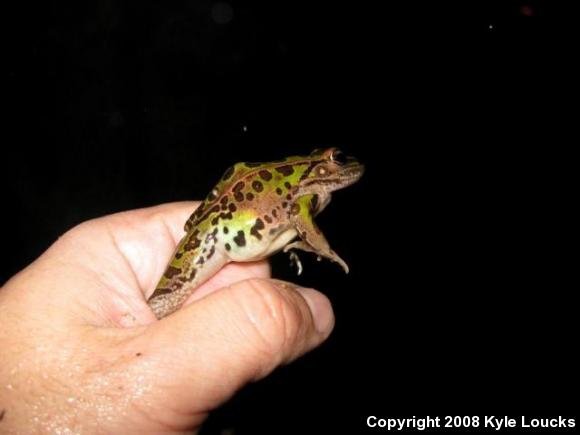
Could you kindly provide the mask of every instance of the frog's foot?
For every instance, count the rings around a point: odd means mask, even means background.
[[[296,266],[297,270],[297,275],[301,275],[302,271],[303,271],[303,267],[298,255],[295,251],[290,251],[289,256],[290,260],[290,264]]]
[[[349,271],[349,267],[332,249],[328,248],[328,250],[317,250],[307,243],[303,241],[296,241],[285,246],[284,250],[282,251],[287,252],[292,249],[299,249],[307,252],[311,252],[317,254],[317,260],[320,261],[322,257],[326,258],[330,260],[339,264],[348,275]],[[298,260],[297,266],[299,269],[299,275],[302,271],[302,265],[299,263],[298,256],[293,252],[290,254],[292,262]]]

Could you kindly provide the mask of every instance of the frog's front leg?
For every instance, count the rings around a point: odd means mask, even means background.
[[[285,246],[283,251],[287,252],[292,249],[299,249],[308,252],[314,253],[320,257],[323,257],[339,264],[347,274],[349,271],[349,267],[330,247],[328,242],[323,234],[315,224],[310,213],[300,213],[300,210],[295,209],[292,220],[299,236],[301,240],[293,242]],[[297,254],[290,259],[295,261],[300,272],[302,269],[301,264],[297,259]]]
[[[290,251],[289,257],[291,266],[294,265],[297,269],[297,275],[301,275],[303,270],[303,268],[302,264],[298,255],[295,251]],[[284,253],[288,252],[288,250],[292,249],[292,247],[288,249],[284,248]],[[296,241],[295,243],[292,243],[292,245],[295,245]]]
[[[343,269],[345,273],[349,273],[349,268],[345,261],[340,258],[336,252],[331,249],[326,241],[327,249],[323,249],[317,248],[309,244],[309,242],[304,242],[301,240],[289,244],[284,248],[284,252],[287,252],[292,249],[297,249],[317,254],[319,257],[324,257],[330,260],[339,264]],[[296,253],[292,253],[290,254],[295,256],[291,256],[291,260],[297,265],[298,271],[298,275],[300,275],[303,269],[302,265]]]

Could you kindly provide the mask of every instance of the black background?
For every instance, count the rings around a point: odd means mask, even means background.
[[[561,134],[578,102],[570,96],[575,79],[574,13],[565,3],[525,1],[407,2],[220,2],[208,0],[161,2],[106,1],[9,5],[4,16],[8,47],[4,53],[6,127],[2,149],[4,244],[2,282],[38,256],[61,233],[86,219],[122,210],[205,196],[226,167],[237,161],[268,161],[326,146],[339,146],[365,163],[368,170],[359,184],[337,194],[318,222],[333,246],[352,268],[348,277],[335,265],[303,255],[305,274],[298,279],[282,254],[272,258],[274,276],[321,289],[332,299],[338,321],[332,337],[318,350],[243,391],[210,417],[204,429],[207,435],[231,428],[237,433],[364,433],[366,416],[483,415],[574,416],[578,409],[568,396],[577,389],[577,308],[571,301],[578,288],[569,282],[573,266],[570,224],[577,194],[572,194],[572,140]]]

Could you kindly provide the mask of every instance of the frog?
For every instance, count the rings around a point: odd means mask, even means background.
[[[179,243],[172,258],[147,302],[156,317],[161,319],[177,311],[195,290],[230,262],[251,262],[264,259],[280,251],[287,252],[301,274],[303,267],[295,250],[311,252],[317,255],[318,260],[325,258],[340,265],[345,272],[350,272],[347,263],[330,247],[329,243],[313,219],[329,205],[333,192],[351,185],[359,180],[364,172],[364,165],[352,156],[348,156],[336,147],[324,149],[316,149],[308,155],[287,157],[277,161],[262,163],[245,162],[237,163],[227,169],[220,180],[186,222],[184,227],[185,235]]]

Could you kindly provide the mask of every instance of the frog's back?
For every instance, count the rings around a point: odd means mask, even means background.
[[[248,175],[251,170],[243,161],[228,168],[214,188],[210,192],[204,200],[191,216],[185,224],[185,230],[188,231],[192,228],[197,226],[211,214],[218,213],[222,208],[220,202],[224,197],[224,193],[227,191],[229,186]]]
[[[232,219],[232,214],[241,208],[256,207],[252,203],[259,197],[274,193],[280,196],[291,195],[292,187],[296,185],[304,172],[311,164],[313,158],[305,156],[293,156],[280,160],[267,163],[239,162],[227,169],[220,180],[188,220],[185,225],[185,230],[189,231],[195,227],[201,226],[208,221],[223,219]]]

